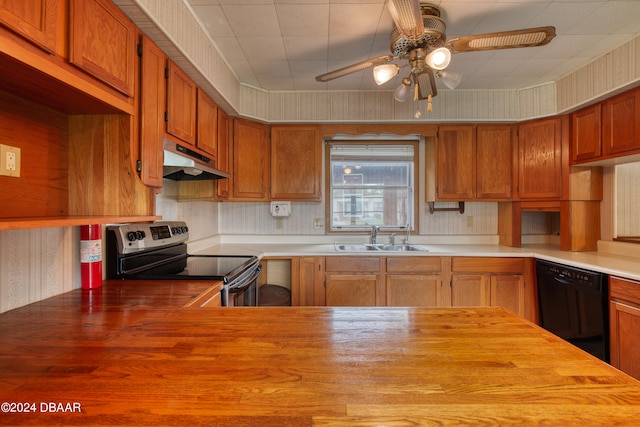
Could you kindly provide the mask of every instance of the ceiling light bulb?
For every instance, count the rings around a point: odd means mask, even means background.
[[[411,95],[410,87],[411,85],[411,80],[408,78],[404,78],[402,82],[394,92],[394,99],[399,102],[404,102],[408,100]]]
[[[461,82],[462,78],[462,73],[453,71],[445,71],[441,70],[436,72],[436,76],[450,89],[456,89]]]
[[[442,47],[432,51],[427,55],[425,59],[425,63],[431,68],[437,70],[442,70],[446,68],[449,64],[451,60],[451,52],[446,47]]]
[[[373,72],[374,79],[377,85],[381,85],[387,82],[397,75],[399,71],[399,67],[395,64],[385,64],[374,67]]]

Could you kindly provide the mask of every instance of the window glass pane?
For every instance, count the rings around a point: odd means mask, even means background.
[[[413,212],[414,146],[405,144],[380,144],[376,145],[358,144],[331,144],[331,162],[330,166],[331,192],[330,196],[331,210],[331,228],[335,230],[367,229],[374,225],[389,227],[402,227],[413,224]]]

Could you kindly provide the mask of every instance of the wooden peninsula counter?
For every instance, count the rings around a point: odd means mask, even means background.
[[[457,309],[288,307],[185,309],[173,288],[174,303],[155,308],[139,301],[129,306],[121,293],[105,291],[98,302],[83,297],[79,290],[0,315],[0,400],[3,412],[0,416],[0,425],[175,426],[484,425],[540,425],[569,426],[639,425],[640,419],[640,383],[529,322],[499,308],[463,308]],[[198,288],[181,295],[188,300]]]

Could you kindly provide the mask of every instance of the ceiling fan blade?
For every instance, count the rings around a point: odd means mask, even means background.
[[[433,70],[429,68],[420,73],[414,73],[413,76],[415,85],[415,89],[417,93],[417,99],[421,100],[423,99],[427,99],[430,94],[434,98],[437,94],[437,92]]]
[[[424,30],[424,26],[421,14],[421,10],[419,0],[387,0],[387,5],[392,18],[399,32],[411,38],[421,36]]]
[[[389,62],[394,59],[394,56],[389,55],[385,55],[374,58],[371,58],[327,73],[317,76],[315,80],[322,82],[326,82],[356,72],[375,66],[384,64]]]
[[[446,46],[453,52],[463,52],[526,47],[541,46],[550,42],[555,36],[555,27],[551,26],[533,28],[466,36],[451,39],[446,41]]]

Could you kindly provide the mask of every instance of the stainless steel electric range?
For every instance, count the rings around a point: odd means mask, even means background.
[[[108,279],[147,280],[188,280],[223,281],[222,298],[222,306],[258,306],[258,285],[257,280],[261,272],[261,268],[258,257],[250,255],[191,255],[187,253],[187,242],[189,238],[189,230],[187,224],[181,221],[168,221],[162,222],[108,226],[106,230],[106,244],[105,265]]]

